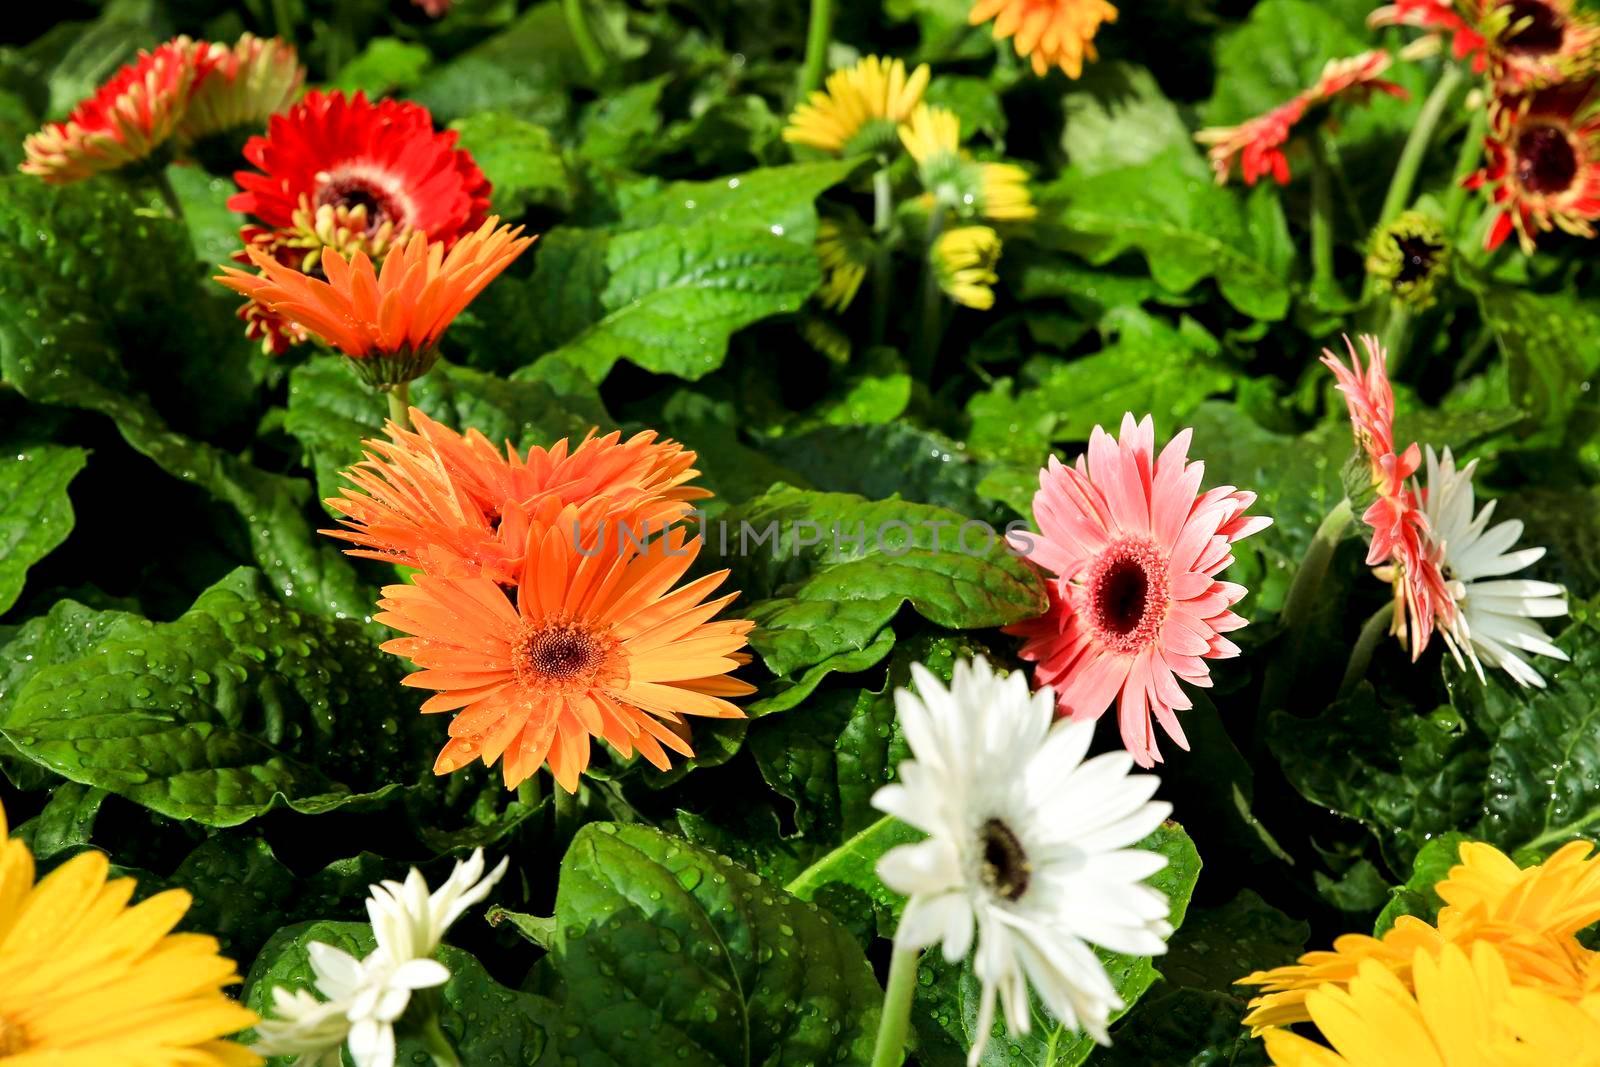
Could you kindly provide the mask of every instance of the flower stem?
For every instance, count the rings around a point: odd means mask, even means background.
[[[1385,351],[1389,354],[1388,365],[1390,378],[1395,378],[1399,367],[1404,361],[1409,330],[1412,319],[1412,312],[1409,306],[1397,300],[1392,300],[1390,304],[1388,315],[1381,337],[1381,342]]]
[[[935,247],[944,227],[947,211],[943,205],[936,204],[931,211],[927,228],[921,295],[920,320],[915,351],[914,370],[925,382],[930,380],[936,367],[939,347],[943,332],[943,299],[935,256]]]
[[[1366,674],[1377,645],[1390,629],[1395,606],[1392,599],[1371,615],[1363,625],[1356,643],[1353,647],[1340,685],[1339,697],[1347,696]]]
[[[432,1058],[435,1067],[462,1067],[462,1062],[440,1026],[437,1015],[431,1013],[420,1029],[420,1036],[425,1048]]]
[[[1279,616],[1285,644],[1280,654],[1270,660],[1264,675],[1260,706],[1263,711],[1278,709],[1283,703],[1297,672],[1302,628],[1318,599],[1320,589],[1333,556],[1354,516],[1351,501],[1346,497],[1331,509],[1320,524],[1297,569]]]
[[[1313,136],[1308,141],[1313,161],[1309,226],[1312,240],[1313,278],[1313,290],[1337,296],[1339,287],[1334,266],[1334,228],[1331,175],[1328,157],[1320,138]]]
[[[163,166],[154,171],[154,184],[171,217],[187,229],[187,221],[181,202],[170,179],[167,169]]]
[[[873,229],[876,239],[873,267],[873,299],[870,342],[875,346],[882,344],[887,333],[887,322],[893,277],[891,249],[889,237],[893,222],[893,192],[889,169],[886,163],[874,175],[874,220]]]
[[[411,425],[409,417],[410,399],[410,393],[409,382],[400,382],[385,390],[388,404],[388,418],[402,429],[410,429]]]
[[[605,53],[594,34],[584,9],[583,0],[563,0],[563,9],[568,28],[587,71],[593,78],[599,78],[605,73],[608,63]]]
[[[1460,221],[1468,199],[1469,191],[1463,183],[1478,166],[1482,159],[1484,150],[1483,142],[1488,129],[1489,111],[1486,106],[1473,109],[1471,123],[1458,155],[1452,180],[1444,200],[1445,218],[1444,226],[1447,238],[1453,239],[1459,227]]]
[[[1430,146],[1441,118],[1465,80],[1459,64],[1447,63],[1421,111],[1408,136],[1390,183],[1376,228],[1380,229],[1389,225],[1410,203],[1418,172]],[[1364,296],[1369,297],[1376,291],[1377,281],[1370,274],[1367,278]]]
[[[823,83],[833,22],[833,0],[811,0],[810,15],[806,53],[799,93],[803,101],[811,92],[820,89]]]
[[[904,1060],[917,972],[921,951],[917,949],[905,949],[897,946],[892,954],[889,974],[871,1067],[898,1067]]]
[[[552,790],[552,804],[554,816],[554,833],[559,850],[564,851],[575,835],[580,825],[581,815],[579,796],[577,792],[569,793],[557,783]]]

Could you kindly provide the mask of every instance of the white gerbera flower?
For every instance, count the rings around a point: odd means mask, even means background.
[[[1108,1015],[1124,1006],[1090,944],[1134,955],[1161,954],[1171,930],[1167,897],[1141,881],[1166,865],[1165,856],[1128,847],[1154,831],[1170,812],[1170,804],[1150,801],[1159,783],[1154,775],[1129,775],[1133,758],[1122,750],[1083,761],[1094,731],[1093,720],[1054,724],[1054,697],[1048,687],[1030,695],[1023,672],[1000,678],[982,657],[956,666],[950,690],[920,664],[911,668],[916,691],[896,691],[897,713],[915,759],[900,764],[899,781],[877,791],[873,804],[930,835],[926,840],[892,849],[877,865],[883,883],[910,897],[895,939],[901,948],[922,948],[941,941],[946,960],[959,962],[977,942],[973,970],[983,986],[975,1042],[968,1061],[976,1065],[989,1035],[998,998],[1012,1032],[1030,1029],[1029,982],[1056,1020],[1108,1044]]]
[[[1491,501],[1475,514],[1472,480],[1476,459],[1458,471],[1449,448],[1438,456],[1430,446],[1427,450],[1428,489],[1422,507],[1429,523],[1428,538],[1438,555],[1441,572],[1455,605],[1453,615],[1440,629],[1459,666],[1465,669],[1464,654],[1480,680],[1484,680],[1483,664],[1503,669],[1520,685],[1544,688],[1544,678],[1520,653],[1540,654],[1564,661],[1570,657],[1552,643],[1535,619],[1565,616],[1568,609],[1562,587],[1544,581],[1503,578],[1525,568],[1545,556],[1544,547],[1509,551],[1525,529],[1519,519],[1488,526],[1496,504]]]
[[[431,957],[441,944],[444,931],[467,910],[482,900],[505,873],[510,859],[505,859],[486,877],[481,877],[485,862],[480,848],[466,861],[458,862],[444,886],[430,896],[425,878],[413,867],[404,883],[389,881],[371,886],[367,907],[377,946],[364,960],[319,941],[307,947],[319,999],[306,991],[272,990],[275,1018],[263,1020],[256,1028],[260,1038],[253,1050],[264,1055],[294,1055],[293,1067],[338,1067],[341,1046],[346,1044],[357,1067],[394,1067],[396,1059],[395,1023],[403,1017],[414,991],[441,986],[451,977],[448,968]]]

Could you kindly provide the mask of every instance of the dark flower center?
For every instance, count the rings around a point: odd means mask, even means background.
[[[26,1050],[28,1043],[27,1038],[20,1025],[9,1021],[4,1015],[0,1015],[0,1059],[22,1053]]]
[[[318,191],[316,201],[318,207],[330,205],[352,211],[362,207],[365,211],[368,234],[375,233],[385,222],[393,222],[397,227],[404,222],[403,212],[391,196],[371,182],[361,178],[347,177],[331,180]]]
[[[1540,55],[1558,52],[1563,43],[1564,25],[1561,17],[1546,0],[1512,0],[1507,6],[1510,10],[1508,24],[1513,27],[1521,26],[1509,34],[1504,44],[1507,51],[1527,55]]]
[[[1105,628],[1119,635],[1131,632],[1139,625],[1145,613],[1148,596],[1148,582],[1144,569],[1136,559],[1121,558],[1114,561],[1104,574],[1099,587],[1099,601],[1102,623]]]
[[[1569,138],[1564,132],[1554,127],[1541,126],[1522,133],[1517,142],[1516,178],[1524,188],[1535,194],[1549,194],[1558,193],[1570,188],[1577,175],[1579,160]]]
[[[572,626],[557,626],[534,633],[528,640],[526,653],[528,666],[538,674],[550,678],[567,679],[585,676],[592,673],[600,666],[604,653],[588,632]]]
[[[1027,856],[1019,839],[1007,825],[996,817],[985,822],[980,831],[980,840],[982,847],[982,876],[985,884],[1004,900],[1014,903],[1023,896],[1029,885],[1031,869]]]
[[[1397,281],[1402,284],[1414,283],[1425,279],[1433,269],[1438,256],[1443,247],[1422,237],[1400,237],[1395,240],[1402,259]]]

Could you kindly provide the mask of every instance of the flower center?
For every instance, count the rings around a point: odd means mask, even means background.
[[[358,175],[337,176],[329,175],[316,193],[315,206],[341,209],[350,217],[364,218],[368,235],[374,234],[388,222],[400,227],[406,220],[406,212],[397,197],[390,195],[377,181]]]
[[[1517,142],[1516,176],[1521,185],[1532,193],[1546,195],[1562,192],[1571,186],[1578,173],[1578,158],[1569,138],[1561,129],[1548,126],[1541,126],[1522,133]]]
[[[1396,239],[1396,245],[1400,253],[1401,263],[1397,281],[1402,284],[1414,283],[1425,279],[1433,269],[1438,254],[1443,248],[1422,237],[1401,237]]]
[[[1012,830],[999,818],[989,818],[980,829],[981,859],[981,873],[984,884],[1003,900],[1014,903],[1025,894],[1030,880],[1031,866],[1020,841]]]
[[[1145,538],[1127,537],[1112,544],[1091,566],[1085,586],[1088,619],[1100,640],[1114,651],[1123,654],[1133,654],[1148,646],[1156,637],[1165,618],[1168,602],[1168,584],[1166,560],[1155,544]]]
[[[21,1025],[8,1020],[6,1016],[0,1013],[0,1059],[25,1052],[28,1045],[28,1041]]]
[[[610,635],[566,618],[556,617],[527,627],[515,643],[513,655],[517,680],[525,686],[536,688],[578,689],[616,684],[621,671],[615,654],[620,644]]]
[[[1512,0],[1507,6],[1510,10],[1508,25],[1522,28],[1512,30],[1504,44],[1506,51],[1526,55],[1543,55],[1559,51],[1563,43],[1564,27],[1561,17],[1546,0]]]

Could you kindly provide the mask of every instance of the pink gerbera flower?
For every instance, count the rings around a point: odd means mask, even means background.
[[[1414,442],[1401,452],[1396,449],[1393,426],[1396,405],[1386,367],[1387,353],[1373,336],[1360,337],[1368,358],[1365,364],[1347,336],[1348,366],[1330,350],[1325,350],[1321,361],[1333,372],[1344,397],[1357,445],[1366,453],[1376,497],[1361,517],[1373,532],[1366,562],[1394,585],[1396,606],[1393,631],[1406,643],[1409,623],[1413,659],[1418,657],[1430,641],[1436,616],[1448,622],[1452,604],[1435,553],[1424,545],[1427,521],[1411,479],[1421,463],[1420,447]]]
[[[1233,561],[1229,545],[1270,525],[1271,519],[1244,515],[1256,495],[1227,486],[1200,492],[1204,465],[1186,458],[1192,431],[1184,429],[1156,457],[1152,418],[1136,423],[1130,413],[1124,417],[1119,440],[1096,426],[1087,453],[1071,468],[1051,457],[1033,502],[1039,535],[1013,534],[1012,546],[1050,573],[1050,607],[1042,617],[1006,629],[1027,639],[1021,657],[1036,664],[1036,681],[1056,690],[1059,714],[1077,719],[1097,718],[1115,701],[1124,745],[1141,766],[1160,761],[1152,717],[1182,749],[1190,747],[1174,713],[1192,707],[1177,680],[1210,687],[1208,660],[1236,656],[1239,648],[1221,635],[1246,625],[1231,609],[1248,590],[1215,577]]]

